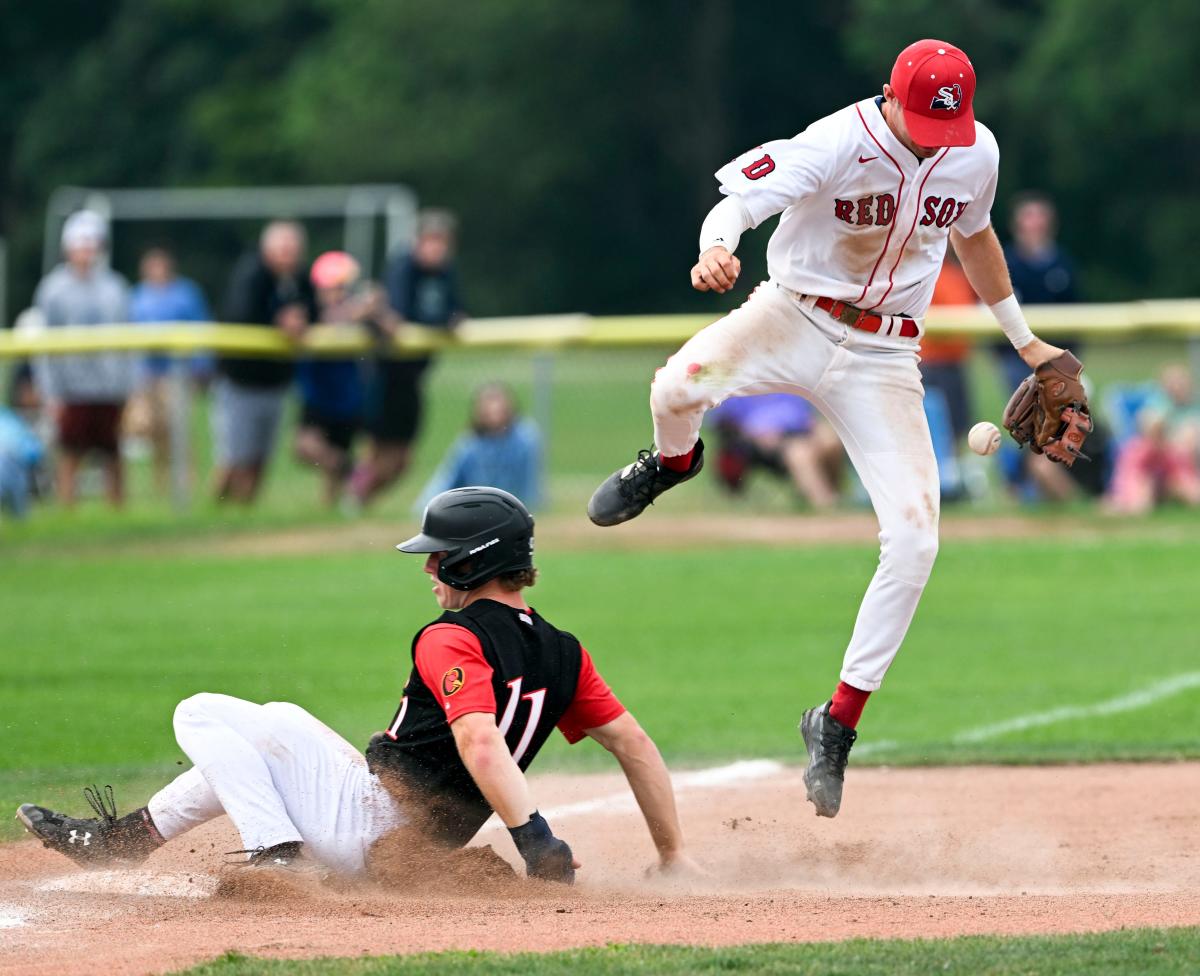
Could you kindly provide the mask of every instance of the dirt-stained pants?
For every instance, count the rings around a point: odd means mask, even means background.
[[[863,332],[837,321],[807,300],[770,281],[759,286],[743,306],[698,333],[667,361],[654,380],[650,396],[657,448],[668,457],[686,454],[696,442],[704,413],[729,397],[774,392],[798,393],[812,402],[834,426],[871,499],[880,527],[881,560],[862,602],[843,664],[841,679],[860,690],[877,690],[910,625],[938,549],[939,485],[937,465],[923,408],[923,391],[918,366],[918,340]],[[899,325],[896,319],[880,333]]]
[[[303,840],[308,854],[336,871],[354,875],[364,870],[366,852],[376,839],[405,821],[394,800],[367,767],[364,755],[298,705],[282,702],[259,704],[220,694],[200,693],[180,702],[173,715],[177,741],[194,765],[151,798],[148,807],[157,828],[166,840],[226,812],[240,833],[246,850]]]

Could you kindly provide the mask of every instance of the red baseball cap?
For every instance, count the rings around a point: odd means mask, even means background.
[[[908,46],[899,55],[892,69],[890,83],[901,103],[904,119],[912,139],[923,147],[970,146],[976,142],[975,123],[972,106],[976,83],[974,69],[967,55],[960,49],[946,42],[934,39],[923,39]]]

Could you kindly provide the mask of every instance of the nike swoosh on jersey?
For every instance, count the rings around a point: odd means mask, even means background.
[[[860,155],[858,159],[858,163],[866,163],[875,160],[879,158],[878,156],[864,157]]]

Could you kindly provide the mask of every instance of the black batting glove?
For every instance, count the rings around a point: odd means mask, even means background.
[[[554,836],[548,823],[536,810],[527,823],[518,827],[508,829],[515,845],[526,864],[528,877],[572,885],[575,877],[574,860],[570,847],[563,841]]]

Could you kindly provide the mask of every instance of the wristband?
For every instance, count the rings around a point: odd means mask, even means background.
[[[1001,301],[989,306],[989,310],[995,318],[1014,348],[1019,350],[1034,341],[1036,337],[1030,329],[1026,321],[1014,294],[1010,295]]]
[[[535,810],[527,823],[515,828],[509,828],[509,832],[520,855],[526,862],[549,843],[555,839],[548,822]]]

